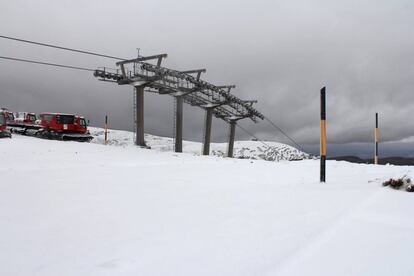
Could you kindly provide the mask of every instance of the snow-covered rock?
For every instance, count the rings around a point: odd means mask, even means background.
[[[251,159],[273,161],[283,161],[302,160],[310,158],[309,154],[303,152],[291,146],[281,143],[265,141],[267,142],[253,141],[235,141],[234,148],[234,157],[241,159]],[[108,145],[127,146],[132,146],[134,142],[134,133],[132,132],[119,130],[108,130]],[[156,136],[148,134],[145,135],[145,140],[148,146],[152,149],[169,152],[174,151],[174,141],[172,138]],[[189,141],[183,141],[183,152],[191,153],[195,155],[200,155],[202,148],[202,143]],[[211,155],[226,157],[227,149],[227,143],[211,143]],[[94,138],[92,141],[93,143],[104,144],[104,129],[91,127],[90,130],[91,134]]]

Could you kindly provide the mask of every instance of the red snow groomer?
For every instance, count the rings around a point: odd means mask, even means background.
[[[87,128],[87,123],[84,117],[77,116],[72,114],[54,113],[41,113],[39,117],[40,123],[41,128],[37,131],[36,136],[39,136],[50,139],[66,140],[79,141],[89,141],[93,139],[89,132]]]
[[[36,123],[37,118],[35,113],[23,112],[19,112],[15,114],[15,117],[14,122],[18,123],[22,123],[27,124],[27,123],[34,124]]]
[[[6,117],[4,113],[5,112],[0,112],[0,138],[4,138],[6,137],[11,138],[11,132],[8,130],[7,129]]]
[[[50,139],[80,141],[89,141],[94,138],[90,134],[87,128],[87,124],[85,118],[71,114],[55,113],[41,113],[38,119],[35,113],[22,112],[18,112],[15,119],[12,121],[7,121],[7,126],[12,132],[24,135],[32,136]]]
[[[25,135],[35,136],[36,132],[42,127],[36,122],[37,119],[35,113],[21,112],[17,112],[14,116],[13,113],[9,112],[9,120],[7,120],[7,125],[11,132],[20,134]],[[11,120],[12,116],[13,116],[13,120]]]
[[[7,125],[10,122],[14,122],[15,118],[14,114],[6,108],[1,108],[1,109],[0,113],[4,114]]]

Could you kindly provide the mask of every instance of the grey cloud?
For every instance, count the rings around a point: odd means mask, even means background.
[[[300,143],[310,144],[319,142],[319,88],[327,85],[328,121],[328,140],[335,143],[368,142],[373,139],[373,120],[375,111],[380,113],[381,139],[388,141],[397,141],[413,135],[414,123],[410,118],[414,97],[412,92],[414,67],[413,45],[414,4],[410,1],[218,1],[43,1],[11,1],[2,4],[0,34],[8,35],[101,52],[123,57],[134,57],[139,46],[143,55],[167,52],[169,56],[164,65],[177,69],[208,68],[204,78],[216,84],[237,84],[235,94],[242,98],[258,100],[257,108],[277,123]],[[104,115],[108,114],[114,128],[132,129],[132,89],[98,81],[89,73],[0,61],[0,104],[16,110],[77,112],[88,116],[93,124],[102,125]],[[100,66],[114,67],[114,61],[0,40],[0,48],[2,55],[49,61],[93,68]],[[146,99],[146,128],[149,133],[172,136],[173,98],[147,94]],[[191,107],[186,107],[184,116],[185,138],[198,140],[202,138],[204,111]],[[240,124],[263,139],[288,141],[266,122],[255,124],[246,120]],[[216,119],[213,126],[213,141],[225,141],[227,134],[226,124]],[[249,139],[248,135],[238,130],[238,139]]]

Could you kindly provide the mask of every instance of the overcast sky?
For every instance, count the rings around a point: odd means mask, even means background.
[[[414,27],[414,2],[401,0],[387,1],[370,0],[326,1],[238,1],[234,0],[184,1],[106,1],[102,0],[74,1],[1,1],[0,18],[0,35],[11,36],[129,58],[135,58],[139,47],[141,55],[168,53],[164,66],[180,70],[207,68],[203,78],[216,85],[236,84],[235,95],[244,99],[257,99],[256,108],[270,118],[302,144],[317,144],[319,140],[319,91],[322,86],[327,86],[327,98],[328,142],[333,143],[356,143],[373,142],[374,112],[380,113],[380,133],[382,141],[410,140],[414,133],[414,121],[411,113],[414,106]],[[0,60],[0,106],[17,111],[48,111],[78,113],[87,116],[93,125],[102,126],[104,115],[108,113],[112,128],[127,129],[133,128],[132,111],[132,87],[100,82],[89,72],[69,70]],[[0,55],[67,64],[95,69],[100,66],[115,67],[115,60],[100,58],[0,39]],[[146,132],[158,135],[172,136],[173,131],[173,101],[172,97],[146,94]],[[184,139],[201,140],[203,129],[204,110],[186,106],[184,112]],[[262,139],[287,141],[266,122],[253,123],[247,119],[239,123]],[[228,131],[224,123],[216,119],[213,123],[213,141],[225,141]],[[237,139],[251,138],[238,129]]]

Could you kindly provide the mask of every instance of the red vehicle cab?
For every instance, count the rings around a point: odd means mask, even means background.
[[[82,117],[76,116],[76,123],[78,132],[83,133],[87,133],[88,131],[87,127],[87,123],[84,117]]]
[[[45,129],[52,130],[58,132],[65,132],[86,133],[87,131],[86,121],[82,118],[71,114],[53,113],[40,113],[40,120],[41,126]]]
[[[0,116],[0,138],[6,137],[10,137],[11,139],[11,134],[7,129],[6,116],[3,111],[2,113],[1,111]]]
[[[4,109],[0,112],[4,114],[5,118],[7,123],[13,123],[15,120],[15,118],[14,114],[10,111],[6,109]]]
[[[22,112],[18,112],[17,114],[16,112],[15,122],[24,123],[35,124],[37,118],[35,113]]]
[[[0,131],[1,131],[5,130],[7,126],[6,123],[5,115],[2,113],[0,113]]]
[[[88,141],[92,139],[87,128],[87,124],[85,118],[71,114],[55,113],[41,113],[39,117],[40,117],[40,124],[44,132],[48,133],[51,138],[55,138],[56,134],[60,138],[66,140],[71,140]]]

